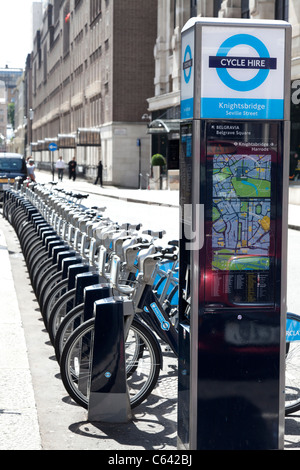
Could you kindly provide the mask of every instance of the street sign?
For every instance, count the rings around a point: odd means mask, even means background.
[[[53,142],[48,145],[48,149],[51,151],[56,151],[58,148],[57,144]]]

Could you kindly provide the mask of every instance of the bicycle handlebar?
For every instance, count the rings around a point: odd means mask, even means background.
[[[161,253],[163,252],[152,255],[155,260],[163,260],[161,259],[167,260],[174,261],[178,260],[178,256],[177,254],[167,253]]]

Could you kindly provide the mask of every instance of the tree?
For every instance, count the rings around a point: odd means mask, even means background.
[[[155,188],[158,189],[162,189],[162,183],[161,168],[166,165],[166,161],[162,154],[154,154],[151,159],[151,163],[153,168],[153,174],[155,182]]]
[[[15,104],[13,103],[9,103],[8,105],[7,114],[8,118],[8,122],[11,124],[13,129],[15,128]]]
[[[164,157],[160,154],[154,154],[151,159],[151,162],[152,166],[164,166],[166,165],[166,161]]]

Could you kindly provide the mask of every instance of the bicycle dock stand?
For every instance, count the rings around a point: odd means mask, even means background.
[[[79,305],[79,304],[83,303],[84,297],[84,292],[86,287],[94,285],[99,283],[99,274],[91,271],[87,272],[83,272],[79,274],[76,275],[75,282],[75,305]]]
[[[94,335],[94,344],[93,348],[89,391],[88,418],[91,421],[98,421],[114,423],[123,423],[128,422],[131,418],[131,409],[129,396],[127,388],[126,363],[125,354],[125,341],[124,326],[127,318],[130,322],[130,315],[133,319],[134,310],[132,301],[116,296],[96,301],[94,305],[95,320]]]
[[[82,321],[84,322],[94,317],[94,302],[100,300],[109,298],[113,296],[113,290],[110,284],[106,283],[107,284],[97,284],[84,287],[83,298],[84,308]],[[89,385],[88,381],[89,379],[89,363],[83,360],[80,360],[80,372],[78,382],[78,388],[83,394],[87,394],[87,392]],[[77,282],[78,280],[79,274],[77,277]]]
[[[94,305],[95,301],[98,301],[102,299],[106,299],[113,296],[113,289],[109,283],[104,283],[102,284],[96,284],[89,286],[85,287],[84,292],[84,296],[83,300],[84,304],[84,314],[83,321],[86,321],[93,317],[94,311]]]

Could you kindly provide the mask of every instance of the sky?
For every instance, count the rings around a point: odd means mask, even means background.
[[[0,68],[4,68],[7,64],[9,68],[20,68],[24,69],[27,55],[32,51],[32,0],[0,0],[0,16],[1,20],[0,33]]]

